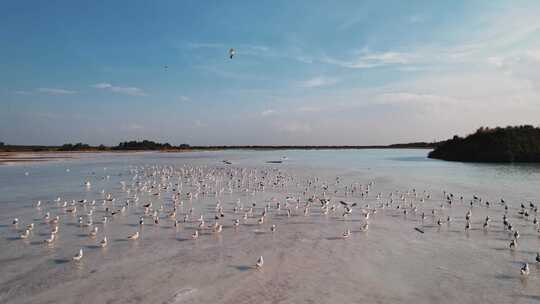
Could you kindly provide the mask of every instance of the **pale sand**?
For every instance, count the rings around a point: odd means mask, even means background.
[[[140,241],[128,242],[125,237],[137,230],[141,208],[129,209],[127,216],[117,217],[104,228],[109,239],[109,246],[103,249],[95,247],[97,242],[84,235],[89,231],[77,227],[76,218],[64,214],[58,242],[51,249],[41,243],[49,227],[38,223],[33,238],[26,242],[12,239],[18,234],[8,222],[12,216],[3,215],[0,243],[0,303],[329,303],[532,303],[540,300],[540,267],[531,263],[531,273],[526,280],[520,276],[519,269],[523,261],[531,262],[540,246],[539,234],[516,217],[516,204],[512,210],[511,220],[521,232],[520,247],[513,253],[508,248],[510,237],[502,228],[502,208],[473,208],[473,229],[468,233],[464,233],[466,206],[459,204],[441,211],[444,219],[448,213],[455,219],[452,223],[438,228],[430,214],[431,208],[439,208],[442,198],[442,190],[417,188],[420,194],[424,189],[433,193],[433,200],[426,202],[422,209],[427,215],[422,235],[413,229],[419,225],[418,216],[404,216],[400,209],[381,210],[371,218],[369,232],[359,232],[363,221],[357,208],[349,220],[344,221],[339,213],[323,217],[315,207],[310,217],[303,217],[301,208],[293,218],[272,214],[261,228],[254,218],[249,225],[241,225],[236,232],[231,226],[233,217],[229,212],[239,197],[245,204],[255,199],[259,204],[258,214],[262,202],[272,197],[283,199],[290,191],[268,190],[253,197],[242,194],[224,195],[221,199],[227,209],[223,232],[219,235],[203,233],[198,240],[190,239],[195,224],[184,225],[176,232],[170,219],[162,219],[159,227],[149,224],[144,226]],[[357,181],[365,184],[371,180],[370,176],[352,175],[343,176],[340,171],[291,169],[285,169],[292,176],[300,177],[317,176],[331,181],[339,174],[345,182]],[[372,193],[411,189],[406,182],[377,178]],[[95,191],[72,193],[69,197],[95,199],[102,184],[112,184],[115,193],[119,193],[118,179],[97,185]],[[26,223],[43,215],[30,205],[13,213]],[[205,197],[194,203],[196,209],[213,215],[216,197]],[[71,258],[82,245],[86,255],[80,263],[71,262]],[[486,215],[490,215],[494,221],[487,233],[480,228]],[[262,255],[266,261],[262,270],[253,269],[256,259]],[[364,204],[376,205],[373,194],[369,200],[349,199]],[[352,236],[346,240],[339,238],[347,227],[351,228]],[[56,214],[60,211],[50,203],[42,208]],[[276,224],[278,228],[275,234],[269,232],[270,224]],[[97,210],[95,219],[100,219],[103,213]],[[188,203],[177,217],[181,220]],[[463,192],[468,198],[473,194]]]

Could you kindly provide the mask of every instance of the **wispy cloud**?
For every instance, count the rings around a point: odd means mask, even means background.
[[[262,117],[263,116],[268,116],[276,114],[276,110],[272,109],[268,109],[266,110],[265,110],[260,113]]]
[[[59,88],[49,88],[43,87],[45,88],[38,88],[37,91],[43,93],[55,95],[60,95],[75,94],[76,92],[77,91],[73,91]]]
[[[323,63],[331,64],[346,68],[357,69],[363,69],[372,68],[390,65],[401,65],[409,63],[413,61],[414,54],[392,51],[386,52],[362,52],[361,55],[349,60],[344,60],[325,56],[320,59]]]
[[[311,78],[301,82],[300,86],[307,88],[312,88],[326,86],[332,85],[337,83],[339,79],[333,78],[331,78],[323,76],[316,76],[318,77]]]
[[[417,104],[451,104],[449,105],[460,103],[459,99],[447,96],[431,94],[418,93],[414,92],[392,92],[388,93],[385,93],[375,96],[375,101],[382,104],[406,104],[410,105]]]
[[[228,79],[249,80],[260,80],[267,79],[263,76],[257,75],[256,74],[244,73],[240,73],[226,70],[215,66],[207,65],[203,65],[201,66],[195,66],[196,69],[210,73],[219,77]]]
[[[12,93],[19,95],[31,95],[32,93],[33,92],[22,90],[17,90],[19,91],[15,91]]]
[[[182,96],[179,97],[179,100],[182,102],[187,102],[191,101],[191,98],[187,96],[182,95]]]
[[[115,86],[108,83],[99,83],[91,86],[97,89],[104,90],[106,90],[115,93],[123,94],[133,96],[144,96],[148,95],[141,89],[136,87],[127,87]]]

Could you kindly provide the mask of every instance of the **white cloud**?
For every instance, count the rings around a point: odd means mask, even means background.
[[[272,109],[269,109],[261,112],[261,116],[269,116],[277,113],[276,112],[276,111]]]
[[[191,101],[191,98],[190,98],[186,96],[181,96],[179,97],[180,101],[184,102],[188,102]]]
[[[99,83],[91,86],[98,89],[107,89],[112,87],[112,85],[107,83]]]
[[[362,51],[360,55],[354,59],[348,60],[343,60],[330,57],[326,56],[321,58],[320,60],[325,63],[340,66],[346,68],[358,69],[362,69],[378,67],[389,65],[400,65],[407,64],[412,62],[415,56],[414,54],[401,52],[392,51],[384,52],[374,52]]]
[[[38,88],[37,91],[40,92],[55,95],[61,95],[74,94],[77,92],[73,91],[64,89],[56,88]]]
[[[451,97],[432,94],[428,94],[412,92],[392,92],[390,93],[385,93],[375,96],[376,102],[383,104],[410,104],[408,105],[417,104],[453,104],[460,103],[459,99]]]
[[[22,90],[17,90],[19,91],[15,91],[12,93],[19,95],[31,95],[32,93],[33,92]]]
[[[107,90],[111,92],[133,96],[144,96],[148,95],[141,89],[136,87],[128,87],[114,86],[108,83],[99,83],[91,86],[97,89],[106,90]]]
[[[307,88],[312,88],[336,84],[339,81],[335,78],[330,78],[322,76],[318,76],[304,81],[300,83],[301,86]]]

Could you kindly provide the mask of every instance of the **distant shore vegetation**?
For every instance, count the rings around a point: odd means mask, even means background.
[[[514,126],[491,128],[483,127],[479,128],[476,132],[463,138],[456,135],[452,139],[445,141],[439,143],[435,149],[427,155],[431,158],[453,161],[474,162],[540,162],[540,128],[529,125],[523,125],[521,126]]]
[[[419,142],[388,145],[357,146],[353,145],[335,146],[320,146],[268,145],[240,145],[228,146],[224,145],[220,146],[191,146],[188,144],[182,144],[175,146],[168,143],[161,143],[148,140],[140,141],[128,141],[122,142],[115,146],[104,146],[106,145],[93,146],[83,143],[67,143],[61,146],[20,145],[12,145],[0,143],[0,152],[52,152],[56,151],[61,152],[89,152],[112,151],[173,151],[218,150],[227,150],[242,149],[263,150],[308,149],[358,149],[381,148],[431,148],[435,147],[436,143]]]

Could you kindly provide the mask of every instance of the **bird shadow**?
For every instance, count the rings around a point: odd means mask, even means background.
[[[100,246],[96,245],[86,245],[88,246],[84,246],[88,249],[96,249],[101,248]]]
[[[491,249],[498,251],[515,251],[507,247],[494,247]]]
[[[115,242],[127,242],[130,240],[126,239],[116,239]]]
[[[183,242],[188,241],[193,239],[191,238],[177,238],[175,239],[179,242]]]
[[[229,267],[233,268],[239,271],[243,272],[255,269],[255,267],[254,266],[238,265],[229,265]]]
[[[77,236],[81,238],[86,237],[88,237],[88,234],[77,234]]]
[[[335,221],[344,222],[362,222],[362,220],[360,219],[350,219],[344,220],[346,219],[340,219]]]
[[[58,265],[63,264],[65,264],[71,261],[68,259],[54,259],[53,262]]]
[[[264,231],[263,231],[255,231],[253,232],[257,235],[264,235],[268,233]]]
[[[135,227],[139,227],[139,224],[129,223],[127,224],[126,225],[126,226]]]
[[[325,239],[330,240],[343,240],[343,237],[328,237]]]
[[[6,240],[10,241],[14,241],[20,239],[19,237],[6,237]]]

